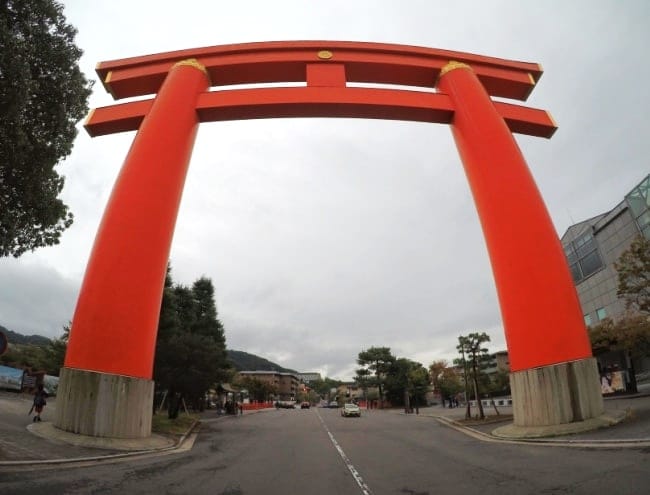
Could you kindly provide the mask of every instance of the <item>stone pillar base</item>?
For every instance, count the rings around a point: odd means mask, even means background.
[[[576,422],[598,417],[603,413],[603,404],[596,361],[594,357],[510,373],[514,421],[514,426],[545,426]]]
[[[151,436],[151,429],[154,382],[151,380],[63,367],[60,371],[60,379],[57,395],[56,414],[54,426],[62,430],[74,433],[97,437],[124,438],[145,438]]]

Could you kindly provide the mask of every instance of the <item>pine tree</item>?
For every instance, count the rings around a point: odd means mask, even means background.
[[[218,319],[212,283],[208,278],[201,278],[194,283],[192,288],[174,284],[169,266],[162,298],[154,371],[154,378],[161,389],[166,390],[170,405],[168,411],[170,418],[177,417],[182,399],[187,401],[202,409],[204,395],[208,388],[227,377],[229,373],[223,325]]]

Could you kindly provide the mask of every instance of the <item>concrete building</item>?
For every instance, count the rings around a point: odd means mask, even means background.
[[[637,236],[643,235],[650,240],[650,175],[648,175],[615,206],[611,210],[573,225],[568,228],[561,240],[579,297],[586,325],[591,326],[608,317],[615,320],[625,313],[625,303],[617,297],[618,276],[614,264],[620,256]]]
[[[237,373],[238,377],[251,377],[270,384],[274,386],[276,390],[277,400],[284,401],[295,401],[300,381],[296,374],[283,372],[269,371],[241,371]]]
[[[356,382],[352,381],[350,382],[345,382],[338,386],[337,391],[337,395],[341,402],[346,402],[355,401],[363,398],[363,391]]]
[[[505,350],[493,353],[489,355],[489,361],[487,362],[487,366],[483,371],[488,375],[493,375],[500,372],[508,373],[510,370],[508,354],[509,353]]]
[[[617,296],[618,274],[614,264],[635,238],[641,235],[650,240],[650,175],[648,175],[615,206],[611,210],[573,225],[569,227],[561,239],[581,305],[586,326],[594,326],[607,317],[615,321],[626,314],[625,301]],[[637,374],[642,371],[650,369],[650,361],[648,357],[632,362],[628,353],[620,352],[609,352],[596,354],[601,380],[602,394],[635,391],[633,372]]]

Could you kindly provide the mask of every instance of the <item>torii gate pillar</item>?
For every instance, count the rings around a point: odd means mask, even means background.
[[[438,89],[451,97],[455,111],[451,128],[474,198],[487,246],[495,279],[507,341],[512,372],[510,376],[515,425],[523,427],[555,425],[581,421],[597,417],[604,412],[596,360],[591,355],[591,346],[586,332],[566,330],[584,327],[580,305],[567,267],[563,250],[547,210],[514,137],[496,110],[492,101],[469,65],[452,62],[442,69],[438,82]]]
[[[150,436],[154,383],[151,379],[159,313],[168,257],[178,210],[198,124],[195,107],[198,95],[209,87],[209,79],[203,67],[191,61],[183,61],[173,66],[157,94],[151,109],[141,124],[113,190],[97,235],[78,301],[73,324],[92,331],[76,332],[69,342],[58,394],[55,425],[60,429],[90,436],[120,438],[141,438]]]

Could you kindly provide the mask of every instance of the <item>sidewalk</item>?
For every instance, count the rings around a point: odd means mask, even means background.
[[[104,439],[65,432],[54,427],[52,423],[56,408],[56,397],[49,398],[42,416],[43,422],[33,424],[31,416],[27,414],[31,406],[31,397],[23,394],[0,391],[0,468],[8,466],[23,466],[77,462],[130,457],[137,455],[173,452],[182,447],[191,430],[180,436],[167,436],[155,434],[145,439]],[[204,413],[201,418],[209,422],[237,417],[233,416],[218,416],[216,412],[211,410]],[[249,414],[257,411],[243,412]]]
[[[507,438],[499,435],[496,430],[512,423],[512,407],[499,406],[498,410],[503,419],[499,419],[495,412],[493,407],[484,407],[484,413],[488,417],[487,421],[474,420],[465,421],[465,407],[446,408],[436,406],[420,409],[420,416],[431,417],[445,424],[482,438],[494,441],[509,441],[518,440],[528,443],[574,444],[615,447],[620,446],[650,446],[650,394],[643,393],[632,396],[605,398],[604,403],[605,416],[610,418],[623,417],[623,421],[611,426],[578,433],[540,438],[529,437],[516,439],[512,437]],[[471,413],[474,418],[478,413],[478,408],[472,408]]]

